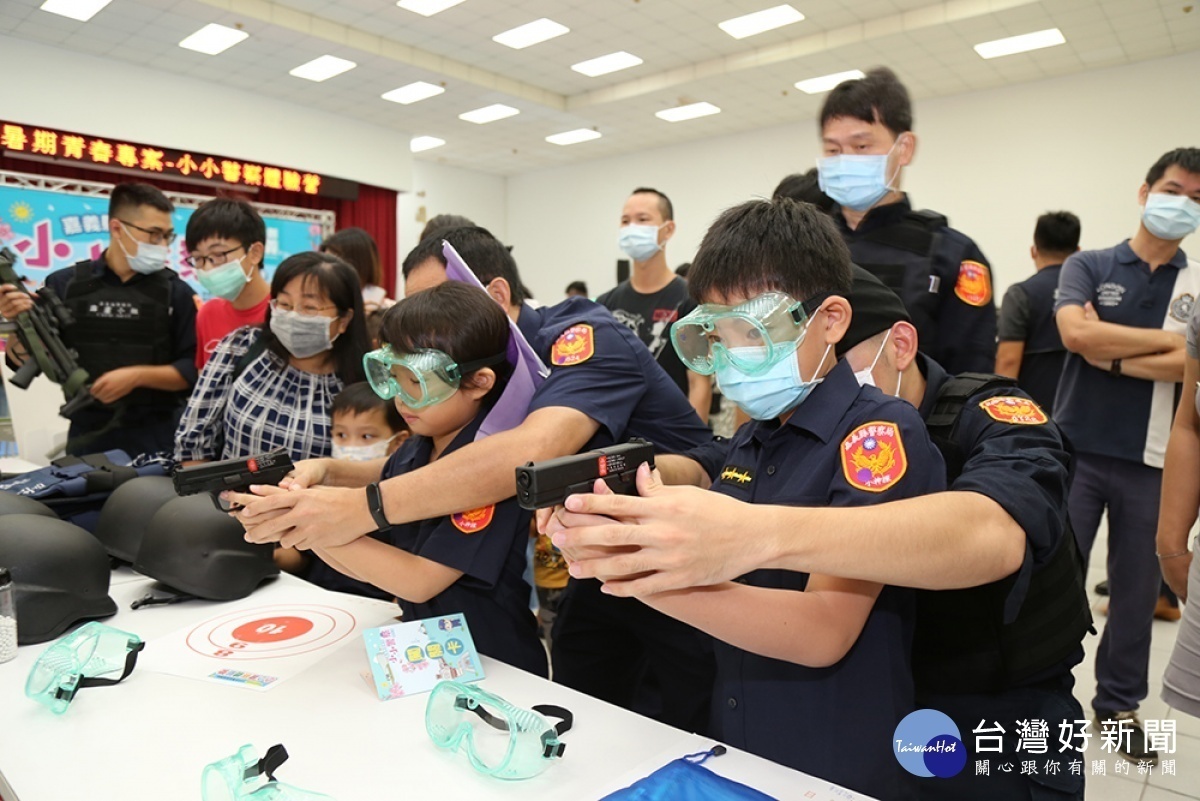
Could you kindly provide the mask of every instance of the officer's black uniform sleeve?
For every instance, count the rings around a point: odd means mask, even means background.
[[[195,363],[197,337],[196,332],[196,320],[197,310],[194,291],[181,279],[176,276],[171,277],[171,347],[173,359],[171,363],[186,381],[189,388],[195,385],[198,373]]]
[[[989,263],[976,244],[964,235],[952,229],[945,229],[934,256],[938,261],[934,268],[943,281],[940,291],[940,308],[936,341],[931,349],[923,342],[922,347],[952,375],[964,372],[990,372],[995,368],[997,316],[993,293],[993,278]]]

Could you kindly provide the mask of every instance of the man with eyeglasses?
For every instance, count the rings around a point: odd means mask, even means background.
[[[196,377],[195,293],[166,265],[169,249],[176,236],[172,223],[173,205],[159,189],[145,184],[128,183],[115,185],[110,196],[108,223],[111,244],[97,257],[51,273],[44,284],[58,295],[74,316],[74,323],[63,330],[64,342],[78,352],[79,363],[92,376],[91,392],[96,401],[72,417],[66,451],[70,456],[120,449],[131,455],[172,451],[175,427]],[[0,285],[0,315],[10,319],[31,307],[32,298],[10,285]],[[7,355],[11,366],[17,367],[28,357],[13,338]]]

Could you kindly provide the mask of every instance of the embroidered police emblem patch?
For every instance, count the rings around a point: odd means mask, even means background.
[[[1186,293],[1174,299],[1170,306],[1169,313],[1172,318],[1181,323],[1187,323],[1191,316],[1194,307],[1195,299],[1193,295]]]
[[[594,330],[592,326],[587,324],[578,324],[566,329],[555,342],[551,350],[551,361],[554,366],[568,366],[583,363],[592,357],[595,353]]]
[[[719,478],[720,483],[735,486],[746,486],[754,481],[755,472],[752,468],[741,467],[733,465],[728,465],[723,468]]]
[[[992,297],[990,271],[987,266],[979,262],[967,260],[960,264],[959,272],[954,290],[957,297],[969,305],[978,307],[983,306],[990,302]]]
[[[476,509],[452,514],[450,518],[452,523],[457,529],[465,534],[474,534],[486,528],[492,521],[495,509],[494,504]]]
[[[841,442],[840,451],[844,476],[849,484],[858,489],[871,492],[883,492],[898,482],[907,471],[907,459],[899,431],[893,422],[875,421],[859,426]]]
[[[1097,294],[1096,305],[1106,307],[1116,307],[1121,303],[1126,289],[1123,285],[1113,282],[1104,282],[1097,289]]]
[[[1048,422],[1047,416],[1033,400],[1026,398],[1011,396],[999,396],[982,401],[978,406],[993,419],[999,422],[1020,425],[1042,425]]]

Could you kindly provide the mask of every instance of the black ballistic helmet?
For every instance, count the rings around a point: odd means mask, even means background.
[[[13,514],[0,518],[0,564],[10,569],[15,588],[19,644],[41,643],[57,637],[73,624],[84,619],[109,617],[117,611],[116,603],[108,596],[110,570],[108,555],[98,541],[84,529],[53,517],[36,514]]]
[[[176,590],[200,598],[212,600],[236,600],[247,596],[265,579],[279,574],[273,560],[274,544],[259,545],[245,542],[243,526],[228,515],[216,509],[207,495],[201,494],[170,499],[152,517],[134,563],[134,569],[163,583]]]
[[[4,516],[16,514],[31,514],[57,518],[56,513],[44,504],[31,498],[8,492],[0,492],[0,516]]]
[[[145,476],[131,479],[118,487],[104,503],[96,526],[95,535],[111,555],[126,562],[132,563],[136,557],[143,538],[155,513],[168,501],[177,497],[171,477],[162,476]]]

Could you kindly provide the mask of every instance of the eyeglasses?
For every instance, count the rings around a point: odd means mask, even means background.
[[[242,249],[245,246],[239,245],[226,251],[213,253],[209,255],[189,255],[184,258],[183,263],[187,266],[202,271],[215,267],[223,265],[229,260],[229,256],[235,252]]]
[[[272,299],[269,304],[272,312],[290,313],[294,312],[304,316],[316,316],[320,315],[322,311],[337,308],[336,304],[318,305],[307,303],[303,304],[299,307],[293,307],[290,302],[282,302]]]
[[[148,229],[118,218],[119,221],[124,225],[142,232],[148,235],[150,244],[158,245],[162,244],[171,245],[175,240],[178,234],[173,230],[163,231],[160,229]]]

